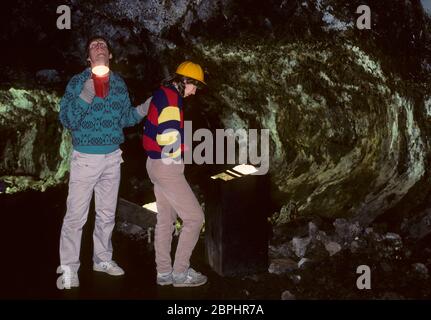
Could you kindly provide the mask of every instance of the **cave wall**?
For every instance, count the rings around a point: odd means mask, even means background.
[[[212,91],[223,111],[220,117],[226,127],[241,128],[270,128],[271,146],[270,168],[274,182],[289,201],[294,202],[302,214],[317,214],[329,217],[354,217],[364,223],[369,223],[381,212],[395,205],[417,184],[422,183],[426,185],[429,147],[427,125],[430,118],[424,101],[417,100],[402,80],[384,72],[377,61],[352,43],[328,42],[283,42],[269,40],[258,43],[254,40],[247,43],[205,43],[196,47],[197,55],[203,56],[214,80],[210,82]]]
[[[64,182],[69,165],[69,157],[71,150],[71,141],[70,134],[62,128],[58,121],[58,117],[60,97],[55,93],[51,93],[41,89],[28,90],[11,88],[7,90],[0,90],[0,134],[1,138],[0,147],[1,160],[0,165],[0,174],[2,180],[9,184],[8,193],[18,192],[30,188],[43,191],[48,187]]]
[[[125,78],[134,103],[142,102],[167,72],[184,59],[192,59],[202,64],[207,74],[208,88],[191,105],[191,111],[202,114],[214,128],[220,126],[234,128],[269,128],[271,141],[270,176],[274,191],[274,200],[283,207],[277,220],[282,224],[298,215],[319,215],[325,217],[349,217],[366,224],[390,209],[403,214],[409,214],[429,197],[429,122],[431,114],[430,73],[431,69],[430,18],[419,0],[396,1],[274,0],[263,3],[254,0],[238,1],[223,0],[219,1],[83,1],[73,0],[62,3],[70,6],[72,14],[72,30],[63,31],[55,29],[57,1],[22,1],[5,5],[12,22],[0,22],[6,31],[0,35],[0,42],[9,63],[1,66],[2,134],[8,137],[0,142],[0,175],[31,176],[42,181],[50,176],[64,181],[70,141],[56,119],[58,103],[68,79],[85,66],[84,45],[89,34],[100,33],[112,41],[114,57],[113,66]],[[368,4],[372,10],[372,29],[359,31],[356,27],[356,8],[361,4]],[[31,46],[34,59],[29,59],[19,50]],[[46,110],[44,114],[38,109],[41,104]]]

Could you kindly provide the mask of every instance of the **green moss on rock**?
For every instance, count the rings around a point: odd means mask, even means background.
[[[0,146],[0,153],[2,157],[0,164],[0,178],[9,184],[8,193],[23,191],[29,188],[43,191],[47,188],[63,182],[69,165],[69,157],[71,149],[71,140],[69,134],[64,131],[58,120],[58,115],[60,98],[57,94],[38,89],[30,90],[10,88],[9,90],[0,90],[0,132],[2,139]]]
[[[290,201],[297,204],[299,216],[319,214],[326,217],[349,217],[367,223],[402,200],[416,183],[421,183],[425,173],[425,160],[428,150],[422,118],[426,114],[415,112],[415,101],[409,94],[408,86],[392,74],[385,73],[380,66],[379,60],[361,49],[358,45],[347,42],[307,41],[285,43],[268,39],[253,39],[240,42],[213,43],[205,41],[195,47],[195,55],[202,57],[210,75],[208,82],[217,100],[212,102],[223,110],[222,123],[239,128],[248,123],[270,130],[270,169],[272,181],[285,196],[286,202]],[[233,121],[232,114],[241,114],[242,120]],[[405,168],[401,173],[397,168],[400,164]],[[426,103],[424,110],[430,109]]]

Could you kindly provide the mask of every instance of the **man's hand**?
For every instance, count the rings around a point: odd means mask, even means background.
[[[88,79],[84,84],[83,88],[79,97],[89,104],[92,102],[95,95],[95,92],[94,83],[93,79]]]
[[[137,112],[143,117],[145,117],[147,115],[148,111],[151,101],[152,97],[149,97],[145,102],[141,104],[136,107],[137,108]]]

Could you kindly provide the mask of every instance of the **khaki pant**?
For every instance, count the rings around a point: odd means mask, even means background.
[[[148,158],[146,166],[150,178],[154,185],[158,213],[157,216],[157,222],[155,230],[155,247],[157,271],[160,273],[165,273],[173,271],[175,273],[183,273],[189,268],[191,254],[198,240],[204,219],[204,214],[200,205],[185,178],[184,173],[184,163],[176,163],[166,164],[161,160]],[[172,236],[175,226],[177,215],[183,220],[183,226],[180,234],[173,267],[172,266],[170,253],[171,249]]]
[[[94,248],[93,257],[93,261],[97,263],[104,261],[110,261],[112,258],[112,245],[111,241],[112,233],[115,223],[115,216],[120,178],[122,158],[120,149],[108,154],[85,154],[74,150],[72,154],[69,184],[69,191],[67,201],[67,211],[63,221],[60,240],[60,264],[68,266],[74,271],[78,271],[80,264],[79,260],[81,243],[82,230],[87,220],[90,203],[94,192],[95,196],[95,206],[96,212],[95,227],[93,235]]]

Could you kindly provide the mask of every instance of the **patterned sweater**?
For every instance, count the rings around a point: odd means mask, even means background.
[[[180,159],[184,150],[184,130],[183,107],[183,100],[176,88],[172,86],[167,87],[161,86],[158,90],[154,92],[148,112],[147,118],[144,125],[143,147],[146,151],[148,156],[153,159],[170,158],[176,160]]]
[[[131,104],[126,86],[122,78],[111,71],[109,82],[109,94],[105,99],[95,96],[90,105],[79,97],[85,81],[91,77],[90,67],[83,71],[83,72],[72,77],[67,86],[65,94],[60,103],[60,109],[59,118],[64,127],[68,128],[72,134],[72,141],[74,149],[80,152],[94,154],[106,154],[115,151],[124,140],[123,128],[135,125],[141,121],[143,117],[139,115],[136,109]]]

